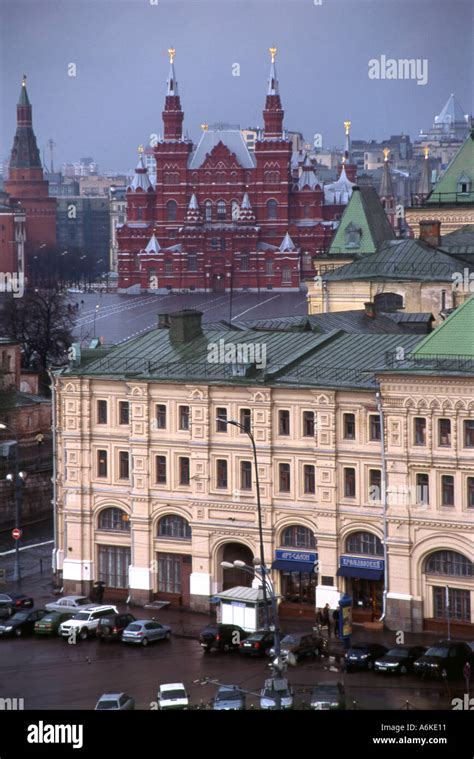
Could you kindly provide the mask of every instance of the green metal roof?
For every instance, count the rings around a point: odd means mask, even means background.
[[[373,253],[381,242],[395,238],[395,233],[389,222],[375,189],[369,185],[365,187],[354,187],[351,197],[345,209],[339,225],[329,248],[329,254],[341,255],[362,254]],[[359,247],[347,246],[345,232],[350,223],[361,229],[362,233]]]
[[[452,274],[460,271],[460,262],[448,254],[430,246],[419,239],[405,239],[403,240],[393,240],[382,243],[375,252],[349,264],[339,267],[333,271],[323,275],[325,281],[382,280],[433,281],[452,281]]]
[[[423,339],[412,353],[413,357],[467,357],[474,360],[474,297],[473,295],[458,308],[435,330]]]
[[[469,135],[449,164],[432,191],[429,197],[425,201],[426,205],[434,205],[459,203],[464,204],[474,204],[474,129],[472,129]],[[470,182],[470,188],[469,192],[460,194],[458,184],[460,177],[467,177]]]

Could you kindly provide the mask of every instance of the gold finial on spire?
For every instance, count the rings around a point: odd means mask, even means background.
[[[351,121],[347,120],[345,122],[344,120],[345,134],[348,135],[349,135],[351,125]]]
[[[388,161],[388,158],[390,153],[390,149],[386,147],[383,150],[384,157],[384,161]]]
[[[429,153],[430,151],[429,146],[425,146],[424,151],[424,157],[426,161],[429,157]]]
[[[26,74],[23,74],[22,85],[22,87],[26,87],[26,81],[27,77]]]
[[[170,47],[168,50],[170,62],[172,64],[174,60],[176,51],[174,47]]]
[[[344,155],[343,154],[341,162],[343,166],[344,166],[344,165],[346,161],[346,156]]]
[[[269,50],[271,57],[271,62],[272,64],[275,63],[275,60],[277,52],[277,48],[275,47],[270,47]]]
[[[208,131],[208,124],[206,123],[202,123],[201,125],[201,129],[204,131]]]
[[[138,153],[140,157],[144,152],[144,147],[143,145],[139,145],[138,148]]]

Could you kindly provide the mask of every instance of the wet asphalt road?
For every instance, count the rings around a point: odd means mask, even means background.
[[[193,681],[206,677],[218,679],[220,683],[239,684],[244,690],[258,692],[269,673],[267,659],[248,659],[236,653],[224,654],[216,652],[204,655],[197,640],[174,637],[171,642],[160,641],[145,648],[115,643],[102,644],[94,639],[72,645],[58,638],[21,638],[0,640],[0,697],[24,698],[25,709],[93,709],[101,693],[126,691],[136,699],[136,709],[147,710],[155,700],[159,684],[169,682],[184,682],[193,705],[210,701],[218,686],[210,684],[203,686]],[[339,672],[329,672],[327,662],[308,659],[291,668],[288,675],[296,693],[296,706],[308,700],[312,686],[321,681],[341,680],[345,685],[348,708],[366,709],[403,709],[408,701],[411,708],[437,710],[451,708],[451,698],[461,693],[462,683],[450,693],[443,684],[418,680],[409,675],[385,678],[371,672],[346,674]],[[247,704],[258,704],[258,697],[248,695]]]
[[[178,295],[151,295],[87,294],[81,293],[69,295],[72,304],[84,302],[77,312],[75,334],[80,339],[85,341],[94,337],[94,321],[96,336],[103,337],[106,343],[111,344],[119,343],[143,333],[156,326],[158,313],[169,313],[186,308],[194,308],[202,311],[204,323],[232,319],[246,320],[291,315],[304,315],[308,312],[305,292],[283,293],[273,293],[268,290],[260,293],[233,293],[231,300],[230,294],[207,293]]]

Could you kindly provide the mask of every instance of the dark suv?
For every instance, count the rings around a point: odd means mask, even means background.
[[[200,644],[206,653],[214,649],[225,652],[238,649],[241,641],[251,634],[245,631],[237,625],[227,624],[216,624],[209,624],[200,634]]]
[[[443,640],[427,649],[426,653],[414,663],[414,673],[419,676],[439,677],[461,677],[463,673],[463,668],[466,663],[474,664],[474,656],[472,651],[467,643],[460,641],[451,641]]]
[[[293,633],[285,635],[281,640],[280,645],[281,656],[286,659],[290,653],[293,657],[295,662],[302,656],[320,656],[326,644],[325,640],[315,632],[309,633]],[[277,654],[273,645],[268,654],[273,657]]]
[[[127,626],[137,620],[131,613],[119,613],[117,614],[111,614],[100,618],[96,631],[96,635],[102,643],[108,640],[120,640],[123,632]]]

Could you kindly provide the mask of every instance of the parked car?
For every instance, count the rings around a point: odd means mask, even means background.
[[[47,613],[45,609],[33,610],[24,609],[26,610],[16,612],[12,617],[0,624],[0,637],[13,636],[20,637],[26,634],[30,634],[34,632],[35,623]]]
[[[34,631],[35,635],[48,635],[50,636],[59,634],[59,628],[62,622],[69,620],[73,617],[73,612],[48,612],[34,624]]]
[[[148,620],[136,620],[128,625],[123,632],[121,638],[122,642],[127,643],[140,644],[145,647],[150,642],[161,639],[170,640],[172,632],[171,628],[153,620]]]
[[[13,593],[0,593],[0,618],[8,617],[15,613],[15,611],[25,608],[32,608],[34,605],[34,599],[23,594]]]
[[[129,613],[119,613],[101,617],[96,629],[96,635],[100,642],[104,642],[108,640],[120,640],[122,634],[127,627],[127,626],[136,621],[135,616]]]
[[[118,613],[117,608],[112,606],[92,606],[74,614],[72,618],[62,623],[59,628],[59,634],[66,639],[70,637],[72,633],[76,632],[76,638],[80,640],[85,640],[94,635],[100,618],[112,613]]]
[[[200,643],[204,651],[208,652],[214,649],[219,651],[228,652],[239,648],[240,642],[248,637],[250,633],[245,631],[237,625],[227,624],[210,624],[200,633]]]
[[[218,689],[213,701],[213,710],[245,710],[245,696],[238,685],[221,685]]]
[[[355,669],[373,669],[375,660],[382,657],[387,653],[387,649],[385,646],[375,643],[356,643],[345,653],[345,667],[347,672],[351,672]]]
[[[420,646],[403,646],[399,645],[391,649],[383,656],[375,660],[374,665],[374,671],[379,672],[395,674],[405,674],[412,671],[415,661],[422,656],[426,651],[426,647]]]
[[[474,656],[473,652],[468,644],[462,641],[449,641],[443,640],[438,643],[428,648],[423,656],[422,656],[414,663],[414,673],[419,676],[441,677],[445,678],[450,677],[461,677],[465,663],[474,664]]]
[[[113,693],[111,694],[103,694],[99,699],[95,707],[95,710],[135,710],[135,703],[134,699],[125,693]]]
[[[265,685],[261,692],[260,699],[260,708],[263,710],[288,710],[293,708],[294,700],[293,691],[287,679],[282,678],[270,678],[265,681]]]
[[[311,709],[318,710],[344,710],[346,707],[344,688],[340,682],[322,682],[313,688],[311,696]]]
[[[274,636],[273,632],[265,631],[256,631],[240,642],[239,653],[249,656],[265,656],[274,643]]]
[[[45,608],[49,611],[77,612],[83,610],[89,606],[93,605],[91,600],[84,596],[66,596],[45,604]]]
[[[159,686],[159,690],[157,695],[158,709],[163,710],[167,710],[188,709],[189,705],[189,700],[183,683],[173,683],[171,684],[164,684]]]
[[[293,633],[286,635],[281,639],[280,648],[282,657],[285,658],[290,654],[294,657],[295,662],[303,656],[319,656],[322,652],[325,646],[325,641],[321,636],[313,632],[309,633]],[[273,657],[277,656],[274,645],[269,651],[269,655]]]

